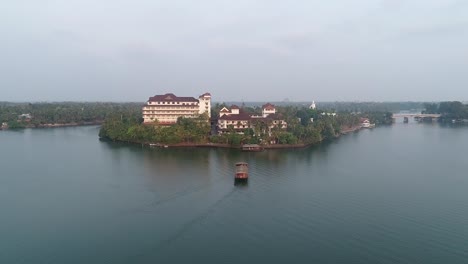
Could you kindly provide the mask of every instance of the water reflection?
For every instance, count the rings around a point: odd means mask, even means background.
[[[241,257],[240,262],[277,263],[291,262],[340,263],[345,259],[352,263],[367,262],[436,263],[443,258],[448,263],[466,263],[466,245],[468,213],[466,206],[468,183],[466,172],[467,127],[396,124],[390,127],[361,131],[321,145],[302,149],[278,150],[250,153],[232,149],[152,149],[136,145],[97,141],[97,129],[79,128],[28,130],[20,133],[0,131],[0,160],[4,161],[0,175],[1,208],[0,231],[4,239],[0,241],[0,263],[222,263],[229,257]],[[235,163],[240,161],[249,162],[249,183],[244,185],[234,185]],[[233,248],[243,252],[239,255]]]
[[[241,187],[247,187],[248,185],[248,179],[241,179],[235,178],[234,181],[234,186]]]

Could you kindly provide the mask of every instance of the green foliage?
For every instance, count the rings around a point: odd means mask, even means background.
[[[297,144],[298,142],[298,141],[297,137],[292,134],[293,133],[287,132],[283,132],[278,135],[278,140],[279,144]]]
[[[221,144],[226,144],[228,143],[228,139],[227,136],[223,134],[224,135],[213,135],[209,137],[209,141],[212,143]]]
[[[259,119],[252,120],[249,128],[240,133],[236,132],[233,126],[229,126],[228,133],[220,135],[210,135],[210,126],[206,114],[196,118],[179,118],[176,124],[169,126],[163,126],[156,124],[141,124],[140,113],[133,115],[114,114],[107,117],[100,131],[100,137],[112,140],[166,144],[189,143],[205,143],[228,144],[232,146],[239,146],[243,144],[268,144],[273,141],[279,144],[314,144],[326,139],[331,139],[339,135],[342,127],[360,126],[360,115],[349,113],[340,113],[336,116],[320,115],[321,111],[313,110],[303,107],[286,106],[277,108],[278,112],[288,124],[286,129],[273,124],[271,120]],[[391,114],[381,113],[373,113],[376,121],[378,117],[384,120],[391,119]],[[223,105],[216,104],[215,108],[220,109]],[[252,108],[253,112],[259,110]]]
[[[361,113],[386,112],[414,111],[416,111],[424,108],[423,103],[419,102],[320,102],[318,104],[321,109],[328,111],[334,110],[341,113],[346,112],[363,114]]]
[[[438,114],[439,112],[439,108],[438,104],[434,103],[425,103],[424,106],[425,110],[423,111],[422,112],[426,114]]]
[[[228,144],[230,144],[232,146],[240,146],[242,141],[242,135],[235,133],[230,133],[228,136]]]
[[[19,122],[15,120],[7,122],[8,124],[8,128],[11,129],[20,129],[25,128],[25,124],[21,122]]]
[[[365,113],[364,116],[368,118],[369,118],[370,122],[375,124],[378,125],[387,125],[392,124],[392,113],[388,112],[371,112],[369,113]]]
[[[455,120],[468,119],[468,106],[458,101],[452,101],[450,102],[442,102],[439,104],[432,103],[428,103],[424,104],[425,109],[422,113],[431,114],[437,114],[435,113],[441,114],[441,121],[450,121]]]
[[[157,143],[166,144],[189,143],[204,143],[208,142],[210,127],[207,117],[208,116],[202,115],[197,118],[179,118],[176,124],[171,126],[161,126],[157,123],[151,124],[141,124],[136,117],[118,117],[114,116],[106,119],[101,128],[99,135],[99,137],[117,141]]]
[[[460,102],[455,101],[453,102],[441,102],[439,106],[439,113],[442,114],[442,119],[468,119],[468,105],[465,105]]]
[[[75,124],[98,123],[113,115],[126,115],[141,116],[141,103],[89,103],[67,102],[59,102],[57,103],[0,103],[0,122],[6,122],[18,127],[38,127],[47,124]],[[31,116],[30,120],[19,116],[23,114],[28,114]],[[18,126],[15,122],[19,123]]]

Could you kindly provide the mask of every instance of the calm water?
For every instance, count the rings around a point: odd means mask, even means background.
[[[468,127],[445,127],[427,124],[397,124],[391,127],[376,128],[345,136],[334,142],[309,149],[252,153],[215,149],[152,149],[98,141],[98,127],[63,128],[0,132],[0,263],[221,263],[237,261],[247,263],[468,263]],[[235,187],[233,183],[233,164],[244,160],[250,164],[251,178],[248,186]]]

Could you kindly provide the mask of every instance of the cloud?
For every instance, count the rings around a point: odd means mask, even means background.
[[[109,1],[74,0],[66,1],[18,1],[9,1],[0,12],[0,57],[0,67],[5,73],[0,85],[9,89],[4,100],[15,100],[29,95],[28,101],[41,96],[41,100],[72,100],[76,98],[95,100],[143,100],[159,91],[171,91],[181,95],[210,90],[215,98],[225,100],[247,93],[252,100],[280,100],[286,97],[293,99],[310,98],[333,101],[338,96],[343,100],[367,99],[386,100],[411,97],[417,100],[421,90],[431,89],[435,101],[442,95],[436,91],[443,82],[450,84],[449,92],[468,99],[468,91],[456,88],[467,81],[461,69],[468,67],[466,50],[468,21],[468,2],[452,0],[424,0],[405,1],[401,0],[311,1],[244,0],[194,1]]]

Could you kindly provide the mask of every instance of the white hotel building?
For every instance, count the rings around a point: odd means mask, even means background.
[[[193,118],[199,116],[200,114],[207,113],[209,118],[211,115],[211,94],[207,93],[200,95],[198,99],[191,97],[179,97],[171,93],[169,93],[162,95],[157,95],[149,98],[149,99],[143,107],[142,112],[144,123],[151,123],[156,121],[160,124],[168,125],[176,123],[179,117]]]

